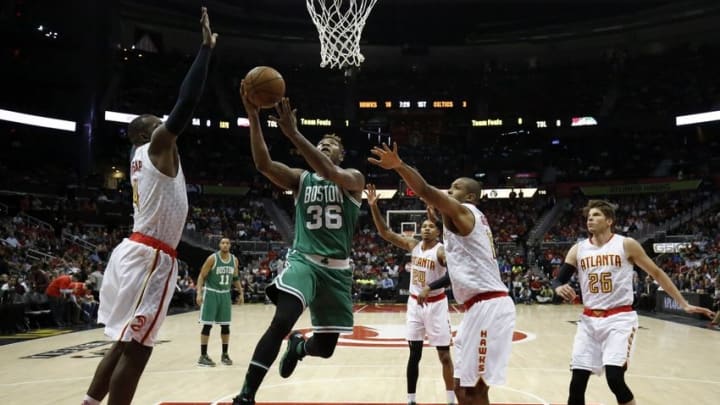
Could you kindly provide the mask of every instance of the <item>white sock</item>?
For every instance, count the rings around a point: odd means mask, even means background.
[[[86,395],[81,405],[100,405],[100,401],[97,400],[93,398],[88,395]]]
[[[416,402],[416,394],[414,393],[410,394],[410,393],[407,394],[408,400],[408,402]]]
[[[455,404],[455,398],[454,391],[450,390],[448,391],[446,391],[447,403],[451,405],[451,404]]]

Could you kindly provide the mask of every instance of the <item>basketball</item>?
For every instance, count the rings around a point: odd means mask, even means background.
[[[249,71],[244,78],[244,85],[249,101],[260,108],[271,108],[282,99],[285,93],[285,83],[281,74],[276,70],[271,67],[265,66],[257,66]]]

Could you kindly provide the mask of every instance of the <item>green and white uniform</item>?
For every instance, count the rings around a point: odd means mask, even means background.
[[[275,303],[278,289],[296,296],[304,306],[310,308],[311,318],[315,333],[351,333],[353,325],[352,301],[351,297],[352,273],[349,263],[352,240],[360,209],[360,202],[355,199],[350,192],[341,188],[337,184],[305,170],[301,176],[298,190],[295,199],[295,238],[292,249],[288,253],[285,268],[268,289],[268,295]]]
[[[236,262],[237,258],[231,254],[229,259],[226,263],[222,260],[220,252],[215,252],[215,262],[205,279],[204,288],[202,292],[203,296],[203,301],[201,307],[201,313],[199,322],[203,324],[230,324],[232,307],[231,290]]]

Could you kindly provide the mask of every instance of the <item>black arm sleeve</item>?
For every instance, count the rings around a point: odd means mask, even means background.
[[[567,283],[575,272],[578,271],[576,267],[567,263],[563,263],[557,276],[551,283],[552,288],[554,289],[562,285]]]
[[[203,91],[209,64],[212,49],[208,46],[202,46],[195,60],[189,70],[180,88],[178,99],[167,119],[164,126],[172,133],[176,135],[180,134],[191,120],[194,110],[198,103]]]
[[[434,290],[440,288],[446,288],[450,286],[451,284],[449,274],[449,272],[446,272],[444,276],[427,285],[431,290]]]

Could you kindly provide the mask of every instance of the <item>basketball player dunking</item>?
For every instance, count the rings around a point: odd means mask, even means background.
[[[100,362],[82,405],[96,405],[109,393],[108,405],[123,405],[131,403],[140,377],[149,358],[159,330],[166,316],[177,278],[176,247],[180,241],[188,209],[186,186],[175,140],[188,123],[203,91],[212,49],[215,45],[217,34],[212,33],[206,9],[202,7],[201,18],[203,44],[180,89],[178,101],[164,124],[157,116],[143,115],[133,120],[128,126],[128,136],[135,147],[131,157],[131,177],[133,189],[134,222],[132,235],[117,246],[110,257],[101,289],[98,323],[105,324],[105,335],[116,341]]]
[[[515,323],[515,307],[501,278],[498,264],[495,255],[492,233],[485,217],[476,206],[481,196],[481,185],[472,178],[458,178],[452,184],[447,194],[428,184],[418,172],[403,162],[398,155],[396,143],[391,149],[384,143],[382,148],[376,147],[371,151],[377,158],[368,158],[369,162],[386,169],[395,170],[415,193],[440,212],[443,218],[445,248],[450,278],[456,300],[465,305],[466,311],[459,327],[455,341],[454,367],[455,393],[460,405],[472,404],[489,405],[489,386],[504,384],[511,350],[513,330]]]
[[[570,249],[557,277],[553,282],[556,292],[566,300],[571,301],[576,298],[575,290],[567,284],[573,273],[577,272],[585,308],[579,322],[573,346],[571,366],[572,374],[569,390],[568,405],[585,405],[584,395],[591,372],[600,375],[604,368],[608,386],[616,397],[618,404],[635,404],[634,396],[626,384],[624,378],[638,326],[638,316],[632,309],[633,297],[633,266],[637,265],[655,279],[665,290],[686,312],[701,314],[712,318],[713,314],[709,309],[689,305],[666,274],[649,258],[640,244],[634,239],[613,234],[612,229],[615,218],[615,207],[606,201],[590,200],[584,209],[590,238],[580,241]]]
[[[383,218],[377,203],[378,198],[375,186],[369,183],[366,188],[366,192],[373,220],[380,236],[394,245],[411,253],[411,268],[410,297],[407,303],[406,323],[407,337],[410,353],[406,369],[408,404],[412,405],[416,404],[416,391],[419,372],[419,364],[422,354],[424,340],[426,333],[430,345],[436,347],[442,366],[442,373],[445,384],[448,404],[454,404],[453,379],[453,366],[449,348],[451,343],[451,334],[448,307],[448,300],[444,292],[445,280],[449,286],[447,274],[445,253],[443,244],[439,242],[439,228],[430,217],[421,224],[421,242],[411,237],[405,237],[389,229]],[[442,280],[438,288],[431,288],[432,283]]]

